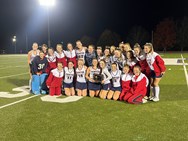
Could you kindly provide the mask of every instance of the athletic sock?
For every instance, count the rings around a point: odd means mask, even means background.
[[[155,97],[155,87],[151,87],[151,92],[152,92],[151,96],[154,97]]]
[[[30,78],[29,83],[29,90],[31,90],[31,86],[32,80]]]
[[[155,97],[159,99],[159,95],[160,89],[158,85],[156,88],[155,86]]]

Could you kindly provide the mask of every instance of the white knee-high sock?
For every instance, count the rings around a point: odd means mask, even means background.
[[[31,84],[32,80],[30,78],[29,83],[29,88],[31,91]]]
[[[155,97],[159,99],[159,97],[160,89],[158,85],[156,88],[155,86]]]

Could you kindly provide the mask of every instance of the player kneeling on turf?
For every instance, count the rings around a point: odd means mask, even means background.
[[[50,73],[50,74],[46,82],[46,84],[49,89],[49,94],[52,96],[56,95],[60,96],[61,94],[61,90],[63,77],[64,75],[63,66],[61,62],[58,62],[57,64],[57,68],[52,70]]]
[[[47,88],[45,83],[47,76],[46,70],[48,63],[48,62],[42,51],[40,51],[39,56],[36,56],[33,61],[32,64],[32,93],[37,94],[41,94],[39,93],[46,94],[46,92]]]
[[[106,64],[105,60],[101,60],[100,63],[100,67],[102,71],[101,74],[103,76],[103,80],[101,81],[102,87],[100,93],[100,98],[102,99],[106,99],[106,98],[108,91],[109,89],[110,91],[111,84],[110,83],[110,79],[112,79],[112,77],[106,66]]]
[[[85,76],[86,74],[87,67],[85,66],[84,65],[84,60],[82,59],[78,59],[78,68],[76,70],[76,85],[77,95],[80,96],[87,96],[87,85]]]
[[[129,65],[125,64],[127,65],[124,65],[123,69],[123,73],[121,77],[121,81],[122,91],[119,98],[120,100],[124,100],[124,96],[128,93],[131,88],[131,80],[133,75],[132,74],[131,72],[130,74],[130,69]]]
[[[113,97],[113,100],[118,100],[119,97],[121,92],[121,85],[120,81],[121,77],[121,72],[118,68],[117,64],[115,63],[114,62],[111,66],[111,70],[112,82],[112,86],[109,92],[108,93],[107,97],[108,99],[112,99]]]
[[[96,75],[100,75],[101,70],[102,69],[98,68],[98,62],[96,58],[93,58],[92,62],[92,66],[91,66],[87,68],[86,77],[88,81],[88,85],[89,93],[90,97],[98,96],[99,94],[100,89],[101,85],[99,81],[98,83],[98,80],[94,79],[99,77]]]
[[[75,95],[74,84],[73,85],[74,77],[74,73],[75,75],[74,70],[73,66],[74,68],[74,63],[71,61],[68,62],[68,67],[66,67],[64,68],[65,74],[64,79],[64,83],[63,87],[64,85],[65,95],[70,96],[74,96]]]
[[[146,76],[142,73],[141,74],[141,70],[140,66],[136,66],[133,68],[133,72],[134,74],[131,80],[132,81],[131,84],[132,82],[131,89],[126,94],[123,99],[129,103],[134,104],[138,104],[147,102],[148,101],[144,101],[144,96],[145,96],[147,92],[148,80]]]

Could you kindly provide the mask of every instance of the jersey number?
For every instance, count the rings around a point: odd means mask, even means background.
[[[39,70],[44,69],[42,68],[46,65],[44,64],[39,64],[38,67]]]

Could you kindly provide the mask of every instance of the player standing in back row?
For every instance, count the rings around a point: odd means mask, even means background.
[[[159,94],[160,92],[159,83],[166,70],[166,68],[163,60],[160,56],[160,55],[155,52],[154,53],[153,45],[150,43],[146,43],[144,46],[144,50],[147,55],[146,56],[146,60],[150,68],[151,72],[151,83],[152,95],[150,96],[150,100],[153,100],[155,102],[159,101]]]
[[[80,40],[79,40],[77,41],[76,42],[76,46],[78,49],[76,51],[77,61],[79,59],[83,59],[85,64],[85,58],[86,50],[83,46]]]
[[[28,57],[29,71],[30,76],[29,85],[31,91],[31,87],[32,75],[32,62],[36,56],[38,56],[40,51],[38,49],[38,44],[37,43],[33,43],[32,48],[32,50],[28,52]]]

